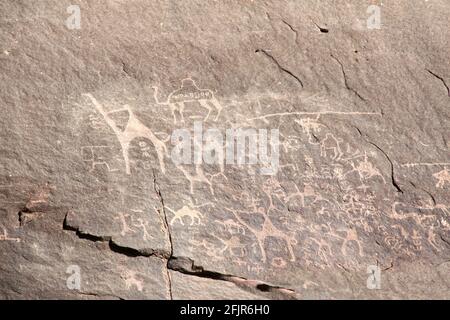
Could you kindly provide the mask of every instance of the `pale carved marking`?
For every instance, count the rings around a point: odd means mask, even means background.
[[[131,168],[129,156],[129,150],[132,141],[137,138],[145,138],[151,141],[156,150],[159,161],[159,164],[162,172],[165,173],[165,168],[164,157],[167,152],[167,148],[164,142],[157,138],[150,128],[144,125],[141,121],[137,119],[129,105],[124,105],[123,108],[107,112],[101,104],[94,98],[92,94],[82,94],[90,99],[91,103],[95,106],[96,110],[101,114],[106,122],[113,131],[121,145],[123,157],[125,162],[125,170],[127,174],[131,174]],[[128,121],[122,125],[113,119],[114,115],[115,114],[124,112],[128,112]]]
[[[170,93],[166,101],[161,103],[158,98],[158,94],[159,88],[155,86],[154,88],[154,98],[157,104],[170,107],[175,125],[178,121],[177,120],[176,112],[180,117],[180,122],[184,122],[184,110],[186,106],[185,104],[191,102],[197,102],[209,112],[203,120],[207,121],[213,109],[215,109],[217,113],[214,121],[218,120],[223,108],[219,101],[215,98],[214,94],[211,90],[198,88],[194,80],[190,78],[187,78],[182,80],[180,88]]]
[[[81,149],[82,161],[88,163],[92,166],[89,171],[92,172],[99,166],[105,166],[109,172],[114,172],[119,170],[111,167],[113,166],[109,163],[111,156],[112,147],[108,146],[84,146]]]
[[[3,234],[0,234],[0,241],[6,241],[17,242],[17,243],[21,242],[21,239],[19,238],[10,237],[8,234],[7,230],[4,227],[3,229]]]
[[[208,203],[200,205],[194,205],[191,201],[190,206],[184,205],[181,209],[177,210],[176,211],[166,206],[164,207],[166,208],[174,214],[174,215],[170,222],[170,225],[174,225],[175,221],[179,221],[182,225],[184,225],[183,218],[185,217],[189,217],[190,219],[190,226],[193,226],[195,224],[199,225],[202,224],[203,214],[199,211],[194,208],[198,208],[203,207],[211,204],[209,203]]]
[[[289,252],[291,262],[294,262],[296,259],[293,248],[293,245],[297,245],[297,240],[295,239],[295,235],[286,233],[287,232],[282,231],[273,225],[273,224],[267,213],[265,208],[261,207],[255,207],[256,211],[253,213],[257,213],[263,216],[264,221],[260,229],[256,228],[252,226],[243,219],[239,214],[246,214],[250,213],[247,211],[225,208],[227,211],[231,212],[240,223],[253,233],[257,240],[258,247],[259,247],[262,258],[263,263],[267,262],[267,256],[265,248],[265,240],[271,237],[280,239],[285,241]],[[271,202],[269,209],[274,205]],[[251,201],[254,201],[253,197]]]
[[[134,231],[129,225],[127,221],[128,218],[130,218],[130,214],[122,213],[124,212],[119,212],[118,215],[118,217],[115,217],[114,220],[119,220],[121,224],[121,231],[120,235],[123,236],[124,236],[129,233],[134,233]]]
[[[124,280],[126,288],[129,290],[133,288],[134,287],[140,292],[144,291],[143,290],[143,281],[139,280],[137,272],[125,269],[122,269],[122,271],[120,277]]]
[[[444,188],[444,186],[448,183],[450,186],[450,172],[447,168],[443,169],[443,170],[433,174],[433,176],[437,181],[436,187],[439,188]]]

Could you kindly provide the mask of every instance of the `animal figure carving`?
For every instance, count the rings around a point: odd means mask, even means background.
[[[183,218],[185,217],[189,217],[191,222],[190,224],[191,226],[195,224],[196,222],[199,226],[203,217],[203,215],[200,211],[193,209],[188,206],[184,205],[180,210],[175,211],[168,207],[165,207],[170,211],[174,214],[174,215],[170,222],[171,226],[177,220],[183,225],[184,225]],[[192,206],[197,208],[203,206],[208,205],[206,204],[199,206]]]
[[[103,117],[106,122],[114,132],[121,146],[127,174],[131,174],[131,169],[129,155],[130,146],[132,141],[137,138],[144,138],[150,140],[155,148],[158,156],[160,167],[162,172],[165,173],[164,155],[167,153],[167,148],[164,142],[158,139],[152,131],[152,130],[143,124],[134,114],[129,105],[124,105],[122,108],[107,112],[104,108],[90,93],[83,95],[88,97],[97,110]]]
[[[181,87],[173,92],[169,95],[166,102],[160,102],[158,98],[158,87],[153,87],[154,91],[154,98],[157,104],[162,105],[167,105],[171,110],[175,125],[177,122],[176,112],[178,112],[180,117],[180,121],[184,123],[184,111],[186,103],[197,102],[204,108],[208,110],[208,113],[204,119],[205,122],[209,117],[214,107],[218,111],[214,121],[217,121],[220,115],[222,108],[221,104],[218,101],[211,90],[203,89],[199,89],[196,84],[195,81],[190,78],[182,79]]]
[[[336,138],[331,134],[327,132],[325,139],[324,139],[320,142],[320,146],[321,156],[325,157],[329,156],[328,152],[331,152],[331,158],[334,160],[339,160],[342,155],[343,154],[340,147],[341,140]]]
[[[447,183],[450,184],[450,172],[446,167],[445,169],[441,171],[434,174],[433,175],[434,178],[438,180],[437,184],[436,185],[437,188],[444,188],[444,187]]]

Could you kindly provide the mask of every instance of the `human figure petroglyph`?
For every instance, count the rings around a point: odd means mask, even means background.
[[[128,226],[127,218],[131,217],[130,216],[130,214],[126,214],[122,212],[118,212],[118,217],[115,217],[114,220],[119,220],[121,224],[121,236],[124,236],[129,233],[134,233],[134,230],[130,228],[129,224]]]
[[[83,146],[81,149],[82,157],[82,161],[85,162],[90,163],[91,167],[89,171],[92,172],[99,166],[103,166],[107,168],[109,172],[114,172],[119,170],[111,167],[113,166],[109,163],[111,160],[111,156],[112,146]]]
[[[125,282],[126,288],[129,290],[135,286],[137,290],[141,292],[143,291],[143,283],[142,281],[137,279],[137,272],[129,270],[123,269],[121,270],[123,270],[120,276]]]
[[[285,241],[289,252],[291,262],[297,261],[294,253],[293,246],[297,244],[297,241],[294,234],[289,234],[281,230],[274,226],[265,209],[260,206],[255,213],[258,213],[262,215],[264,220],[262,224],[261,229],[256,228],[252,226],[243,219],[239,214],[243,214],[248,213],[247,211],[237,210],[233,210],[229,208],[224,208],[228,211],[231,212],[240,223],[253,233],[257,240],[257,243],[262,256],[262,261],[263,263],[267,262],[267,256],[266,251],[264,245],[266,239],[271,237],[280,239]]]
[[[438,180],[437,184],[436,185],[437,188],[444,188],[444,186],[448,183],[450,186],[450,171],[447,169],[449,168],[444,168],[443,170],[433,174],[433,177]]]
[[[143,240],[146,241],[153,239],[153,236],[148,233],[147,228],[149,226],[149,222],[147,221],[145,221],[141,218],[137,218],[136,221],[138,222],[133,224],[134,226],[142,229],[143,235]]]
[[[432,225],[427,231],[427,242],[437,251],[441,251],[443,250],[439,248],[439,243],[437,239],[437,235]]]
[[[191,222],[189,226],[193,226],[196,222],[197,225],[200,225],[202,223],[203,215],[200,211],[193,209],[196,208],[200,208],[205,206],[210,205],[210,203],[206,203],[201,205],[194,205],[191,200],[189,206],[185,205],[180,209],[176,211],[166,206],[165,208],[166,208],[174,214],[173,218],[171,219],[170,223],[172,226],[174,222],[178,220],[182,225],[184,225],[183,218],[185,217],[189,217]]]
[[[305,133],[308,137],[308,142],[311,144],[319,144],[315,135],[315,134],[321,132],[322,130],[325,126],[318,121],[319,115],[316,119],[308,118],[306,118],[298,120],[294,120],[294,122],[299,124],[302,128],[303,133]]]
[[[7,230],[5,228],[1,228],[3,229],[3,235],[0,234],[0,241],[8,241],[17,242],[17,243],[21,242],[21,239],[19,238],[9,237]]]
[[[154,98],[157,104],[162,105],[167,105],[171,110],[175,125],[177,122],[176,112],[178,112],[180,116],[180,121],[184,123],[184,110],[186,106],[185,104],[191,102],[197,102],[209,112],[203,120],[207,121],[213,109],[216,109],[217,113],[214,121],[217,121],[223,108],[219,101],[215,97],[214,93],[210,90],[206,89],[199,89],[194,80],[190,78],[182,79],[181,87],[170,94],[165,102],[159,102],[158,95],[159,88],[155,86],[153,87],[154,91]]]
[[[160,167],[162,172],[165,173],[165,168],[164,157],[167,152],[167,148],[164,142],[157,138],[150,128],[144,125],[141,121],[137,119],[129,105],[124,105],[122,108],[107,112],[101,104],[89,93],[83,95],[90,99],[91,103],[95,106],[96,110],[101,114],[106,122],[113,131],[117,138],[121,146],[127,174],[131,174],[131,168],[129,156],[129,150],[132,141],[137,138],[144,138],[151,141],[157,153]],[[117,121],[113,120],[112,115],[119,113],[126,113],[128,121],[121,126]]]
[[[378,176],[382,179],[384,184],[386,184],[386,181],[384,177],[378,169],[369,161],[368,160],[367,154],[365,152],[364,159],[365,160],[358,162],[357,166],[355,163],[351,163],[351,165],[353,169],[346,173],[346,175],[352,172],[356,171],[361,179],[366,180],[370,179],[370,178]]]
[[[334,160],[339,160],[343,153],[341,149],[340,144],[342,140],[337,138],[332,134],[331,133],[327,133],[325,138],[320,142],[320,155],[323,157],[327,157],[330,155],[327,153],[331,152],[331,158]]]

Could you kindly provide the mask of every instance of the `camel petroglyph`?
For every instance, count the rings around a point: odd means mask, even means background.
[[[186,106],[185,104],[191,102],[197,102],[209,112],[203,120],[207,121],[214,107],[216,109],[217,113],[214,121],[217,121],[223,108],[219,102],[215,97],[213,91],[206,89],[199,89],[194,80],[190,78],[182,79],[182,83],[180,88],[170,93],[166,101],[164,102],[159,101],[158,96],[159,87],[154,86],[154,98],[157,104],[162,105],[169,106],[175,123],[177,123],[177,118],[176,113],[178,113],[180,117],[180,122],[184,122],[184,110]]]
[[[121,146],[127,174],[131,174],[131,168],[129,156],[129,150],[132,141],[137,138],[145,138],[151,141],[156,150],[159,161],[159,164],[162,172],[165,173],[165,168],[164,157],[167,152],[167,148],[164,142],[161,141],[152,131],[152,130],[142,123],[134,114],[129,105],[124,105],[122,108],[107,112],[105,109],[92,94],[88,93],[83,95],[90,99],[91,103],[95,106],[96,110],[101,114],[116,136]],[[117,113],[126,113],[128,116],[128,122],[123,126],[121,125],[112,118],[112,115]]]

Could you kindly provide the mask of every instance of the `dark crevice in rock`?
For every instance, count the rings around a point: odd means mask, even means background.
[[[303,82],[300,78],[287,69],[280,65],[280,64],[273,56],[263,49],[259,49],[255,50],[255,53],[262,53],[272,61],[278,68],[278,69],[292,77],[299,83],[302,88],[304,87]]]
[[[390,164],[391,168],[391,182],[392,184],[399,193],[403,193],[403,191],[398,184],[395,178],[395,170],[394,165],[392,161],[385,151],[379,147],[379,146],[374,143],[370,141],[366,140],[367,142],[371,144],[375,147],[382,153],[383,153],[386,158]]]
[[[168,269],[185,274],[215,280],[231,282],[237,286],[250,291],[270,292],[276,295],[280,295],[285,299],[294,299],[296,294],[295,290],[269,284],[256,280],[247,279],[242,277],[220,273],[212,271],[206,270],[203,267],[195,265],[195,263],[192,259],[185,257],[172,257],[168,261]]]
[[[129,77],[134,78],[134,77],[131,73],[129,68],[126,63],[122,60],[121,61],[122,72],[128,76]]]
[[[325,28],[322,27],[317,24],[316,22],[312,21],[317,28],[318,28],[321,33],[329,33],[329,29]]]
[[[440,76],[428,69],[426,69],[428,72],[436,78],[440,80],[442,82],[446,89],[449,97],[450,97],[450,89],[446,82],[445,82],[444,78]]]
[[[392,184],[398,193],[404,193],[402,189],[400,187],[395,178],[395,169],[394,165],[392,161],[386,152],[376,144],[368,140],[366,136],[362,133],[360,129],[355,126],[353,126],[358,132],[359,134],[364,140],[365,141],[373,146],[381,152],[385,157],[388,161],[390,165],[391,173],[390,171],[391,181]]]
[[[161,212],[158,209],[158,213],[162,213],[163,219],[163,224],[166,231],[167,236],[170,246],[170,250],[169,255],[167,261],[166,269],[168,281],[168,287],[169,295],[171,300],[173,299],[172,288],[171,278],[169,270],[169,262],[173,255],[173,242],[169,224],[168,221],[167,214],[165,210],[165,206],[164,199],[163,197],[157,181],[156,175],[154,169],[153,171],[153,184],[155,193],[156,193],[159,198],[162,207]]]
[[[439,235],[440,239],[447,245],[450,246],[450,240],[449,240],[445,238],[440,234]]]
[[[298,37],[298,33],[296,29],[289,23],[286,20],[282,19],[281,20],[293,33],[294,31],[295,37],[295,41],[297,44]]]
[[[154,256],[163,259],[168,259],[169,254],[163,250],[146,249],[139,249],[128,247],[122,246],[116,243],[112,238],[112,236],[102,236],[90,234],[79,230],[78,228],[71,226],[67,223],[67,214],[63,224],[63,230],[75,232],[78,238],[95,242],[103,242],[107,243],[111,251],[120,254],[124,255],[128,257],[147,257]]]
[[[386,271],[390,270],[394,268],[394,263],[395,262],[391,261],[390,265],[387,267],[383,269],[382,270],[382,271]]]
[[[340,65],[341,71],[343,75],[344,80],[344,84],[347,89],[348,90],[352,92],[360,99],[365,102],[366,102],[366,99],[362,96],[359,93],[359,92],[350,86],[348,80],[347,75],[345,71],[345,69],[341,61],[332,54],[331,53],[331,57]]]

